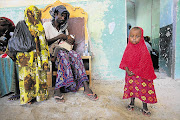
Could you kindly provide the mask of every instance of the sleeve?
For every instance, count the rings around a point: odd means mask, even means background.
[[[45,22],[43,25],[45,33],[46,38],[49,39],[50,39],[50,36],[48,30],[49,32],[48,27],[49,29],[48,24],[48,22]]]
[[[69,35],[69,33],[68,29],[64,30],[66,31],[66,35]]]

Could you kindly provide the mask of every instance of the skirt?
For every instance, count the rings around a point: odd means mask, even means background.
[[[76,52],[72,50],[68,52],[68,51],[63,50],[59,50],[59,51],[57,55],[56,65],[58,69],[57,72],[56,80],[55,89],[62,88],[60,89],[64,91],[62,92],[76,92],[79,88],[83,86],[83,82],[86,81],[88,81],[88,77],[87,77],[83,62],[80,55]]]
[[[136,75],[132,76],[128,76],[126,72],[125,82],[124,91],[123,99],[127,99],[132,97],[134,98],[138,98],[142,101],[146,103],[152,103],[150,104],[157,103],[156,93],[155,92],[153,80],[142,79],[141,77]]]

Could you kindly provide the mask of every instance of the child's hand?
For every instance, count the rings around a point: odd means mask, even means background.
[[[127,72],[128,76],[133,76],[135,74],[131,71],[129,71]]]
[[[135,74],[133,72],[128,69],[128,67],[125,67],[126,73],[127,71],[128,76],[133,76]]]

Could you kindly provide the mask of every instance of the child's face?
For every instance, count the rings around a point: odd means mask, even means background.
[[[140,42],[141,36],[141,30],[137,29],[131,29],[130,32],[130,40],[129,41],[133,44],[138,44]]]

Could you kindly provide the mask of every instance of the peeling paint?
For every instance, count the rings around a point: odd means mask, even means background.
[[[89,34],[89,38],[91,41],[91,46],[93,54],[94,55],[92,61],[92,79],[111,80],[116,79],[123,79],[125,74],[124,75],[124,71],[119,69],[118,67],[125,48],[126,43],[125,16],[125,1],[99,0],[60,0],[61,2],[65,2],[77,7],[81,7],[84,11],[88,13],[88,23],[87,25]],[[26,5],[34,4],[35,5],[39,4],[38,8],[44,8],[47,4],[51,4],[57,0],[49,0],[45,1],[43,0],[39,0],[38,2],[35,0],[28,1],[26,0],[22,0],[27,2],[25,3],[27,4],[22,4],[18,2],[17,1],[16,7],[8,8],[4,8],[0,9],[0,15],[3,16],[7,17],[11,19],[16,23],[20,20],[24,19],[23,16],[24,16],[23,11],[24,10]],[[8,3],[8,0],[3,0],[3,4],[4,3]],[[120,49],[119,46],[123,46]],[[19,6],[24,6],[22,7],[17,7]],[[2,1],[0,1],[1,4],[2,2]]]
[[[107,0],[102,2],[96,1],[88,2],[88,3],[84,5],[85,4],[78,5],[81,7],[87,12],[89,17],[88,22],[88,28],[90,32],[91,39],[93,39],[92,44],[93,42],[92,50],[94,57],[92,61],[93,62],[92,67],[92,78],[95,79],[104,79],[104,78],[107,74],[107,72],[109,68],[104,66],[109,65],[109,62],[105,53],[107,51],[104,51],[103,46],[103,42],[105,42],[102,38],[103,34],[103,30],[104,31],[106,27],[104,19],[105,15],[105,12],[109,11],[108,9],[111,4],[111,1],[109,0]],[[92,9],[94,8],[96,8],[96,9]],[[93,5],[93,8],[92,7]]]
[[[112,33],[114,30],[115,26],[115,22],[111,22],[111,24],[110,22],[108,26],[109,30],[109,34],[113,34]]]

